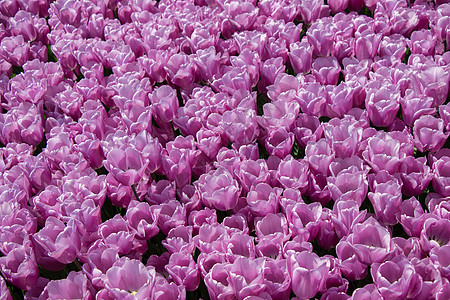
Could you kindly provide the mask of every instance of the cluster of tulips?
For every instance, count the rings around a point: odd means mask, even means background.
[[[450,51],[450,0],[403,0],[0,0],[0,299],[211,299],[215,300],[300,299],[450,299]]]

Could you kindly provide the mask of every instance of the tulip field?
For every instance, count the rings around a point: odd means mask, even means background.
[[[0,2],[0,300],[32,299],[173,300],[282,300],[286,299],[351,300],[450,300],[450,0],[4,0]]]

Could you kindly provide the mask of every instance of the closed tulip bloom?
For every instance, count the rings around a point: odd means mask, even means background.
[[[131,251],[132,247],[133,240],[135,235],[129,228],[127,222],[118,214],[113,217],[113,218],[106,221],[99,226],[98,233],[100,237],[103,244],[117,251],[119,255],[127,254]]]
[[[166,239],[162,241],[162,244],[171,254],[176,253],[182,253],[191,254],[195,251],[195,246],[193,242],[192,235],[193,230],[192,226],[180,226],[170,230]]]
[[[148,163],[144,163],[141,153],[130,147],[123,149],[115,148],[108,152],[106,156],[106,160],[104,164],[106,169],[114,175],[115,179],[124,185],[130,186],[137,183],[142,179],[143,175]]]
[[[265,141],[265,145],[267,150],[270,155],[275,155],[281,158],[285,157],[291,153],[294,141],[294,133],[290,132],[283,128],[275,130],[270,130],[267,137]]]
[[[357,202],[360,207],[366,196],[368,188],[368,183],[365,171],[344,172],[339,173],[336,177],[328,177],[328,187],[331,193],[332,198],[337,202],[340,201],[344,201],[353,200]]]
[[[248,144],[254,142],[259,135],[259,131],[256,120],[256,114],[253,110],[249,109],[239,109],[228,111],[224,113],[222,121],[220,122],[220,126],[226,134],[229,140],[237,146]]]
[[[307,24],[311,24],[312,23],[317,19],[318,19],[320,15],[321,7],[323,5],[323,1],[309,0],[302,0],[299,9],[302,20]]]
[[[240,187],[237,181],[233,178],[232,174],[223,168],[218,168],[220,169],[210,171],[209,173],[201,175],[195,185],[201,196],[202,202],[206,205],[224,211],[231,209],[236,206],[240,192]]]
[[[369,138],[366,150],[363,151],[362,156],[375,172],[379,172],[381,170],[386,170],[388,173],[393,174],[397,172],[400,165],[401,161],[405,156],[405,154],[401,152],[400,146],[402,146],[398,140],[394,139],[388,134],[383,133],[376,136]]]
[[[310,204],[300,203],[293,205],[288,205],[286,209],[286,213],[288,224],[293,236],[299,235],[303,237],[306,241],[311,241],[315,238],[318,233],[321,223],[322,207],[320,203],[315,202]]]
[[[272,188],[269,184],[265,183],[259,183],[252,188],[247,195],[246,201],[250,208],[253,213],[258,216],[264,216],[270,213],[275,213],[278,211],[278,207],[282,190],[276,187]]]
[[[402,193],[408,196],[417,196],[423,193],[426,188],[432,179],[433,175],[430,168],[426,163],[426,157],[415,158],[408,155],[401,163],[399,173],[402,184]]]
[[[260,240],[265,239],[269,239],[273,241],[282,243],[289,239],[291,234],[289,231],[287,221],[283,214],[276,214],[270,213],[265,216],[257,221],[256,222],[255,227],[257,238]]]
[[[199,284],[200,280],[200,272],[191,254],[183,253],[175,253],[170,256],[169,262],[165,267],[167,271],[171,276],[175,283],[179,285],[184,285],[187,291],[192,291],[196,290]]]
[[[187,55],[183,53],[173,55],[170,57],[164,69],[167,72],[168,76],[172,83],[184,89],[189,89],[190,85],[194,82],[194,77],[195,65],[193,61],[193,58]]]
[[[150,208],[153,214],[158,221],[158,226],[163,234],[167,235],[170,230],[179,226],[186,226],[186,210],[184,205],[177,200],[171,200],[166,203],[163,203],[159,205],[154,205]]]
[[[284,188],[289,188],[298,189],[303,192],[305,191],[308,185],[308,163],[304,160],[298,160],[294,159],[291,155],[288,155],[280,162],[276,175],[277,178]]]
[[[314,143],[315,142],[309,142],[306,147],[305,152],[305,158],[308,162],[310,170],[315,174],[322,174],[326,176],[329,175],[329,166],[334,160],[335,153],[329,143],[323,138],[318,141]]]
[[[319,82],[324,85],[335,85],[338,83],[339,75],[341,71],[341,68],[336,58],[331,56],[331,57],[322,58],[322,57],[317,58],[312,65],[312,73],[315,78]]]
[[[359,205],[356,201],[350,200],[342,201],[336,202],[333,208],[333,213],[331,217],[333,223],[335,228],[336,233],[340,239],[350,234],[354,225],[363,222],[365,218],[366,214],[366,210],[359,211]]]
[[[394,120],[400,107],[400,94],[395,87],[389,85],[385,85],[378,89],[369,90],[367,94],[366,103],[366,107],[369,114],[369,117],[373,125],[380,127],[386,127],[390,125]]]
[[[306,41],[297,42],[290,45],[290,49],[289,58],[291,64],[296,74],[303,73],[305,74],[309,72],[312,66],[312,55],[313,53],[311,45]]]
[[[263,260],[261,259],[253,260],[248,258],[242,257],[238,257],[234,262],[230,269],[229,274],[229,281],[235,292],[235,297],[240,300],[245,298],[248,296],[257,296],[262,293],[265,289],[263,273]]]
[[[165,85],[154,90],[150,97],[150,100],[153,105],[152,107],[154,112],[156,113],[156,118],[161,122],[171,122],[177,114],[177,111],[179,107],[178,98],[177,99],[176,91],[169,86]]]
[[[356,31],[355,35],[356,39],[355,44],[355,56],[360,60],[369,59],[373,59],[376,55],[378,51],[378,48],[380,44],[382,36],[378,33],[374,33],[374,32],[368,29],[361,32]]]
[[[360,280],[366,277],[367,273],[367,264],[360,261],[356,253],[356,251],[351,245],[351,244],[344,240],[341,240],[336,247],[336,252],[339,259],[339,267],[342,273],[350,280]]]
[[[287,259],[275,260],[267,259],[264,263],[264,279],[267,293],[275,300],[279,300],[288,298],[291,290],[290,285],[291,281],[287,271]]]
[[[407,89],[405,97],[400,98],[400,101],[402,112],[403,121],[409,126],[412,127],[415,121],[423,115],[431,115],[435,114],[436,110],[433,106],[434,99],[431,97],[425,97],[412,91],[413,90]]]
[[[408,236],[419,237],[424,223],[426,219],[426,215],[424,215],[424,211],[419,201],[414,197],[403,201],[400,207],[400,213],[397,218],[400,222]]]
[[[419,275],[415,271],[414,267],[410,263],[404,256],[396,256],[391,260],[381,263],[376,263],[372,265],[371,272],[372,278],[374,278],[374,282],[383,298],[396,299],[404,299],[408,297],[414,298],[421,290],[422,286],[422,282]]]
[[[323,128],[318,118],[304,113],[300,113],[298,117],[294,124],[293,133],[294,131],[296,142],[300,147],[305,148],[309,141],[316,142],[322,137],[323,133]]]
[[[234,173],[238,178],[244,191],[244,192],[248,192],[251,188],[259,183],[268,183],[270,175],[267,165],[266,161],[262,159],[254,160],[245,160],[240,164],[238,166]]]
[[[291,279],[292,290],[299,299],[308,299],[312,298],[322,289],[328,275],[329,265],[328,260],[320,257],[313,253],[304,251],[299,253],[289,255],[287,259],[287,269]]]
[[[413,132],[414,134],[414,143],[418,150],[421,152],[429,151],[434,152],[438,151],[443,146],[447,139],[450,133],[444,133],[444,122],[440,119],[434,117],[430,115],[422,116],[414,122]]]
[[[387,183],[377,186],[374,193],[370,192],[368,193],[368,197],[371,202],[373,206],[378,220],[383,224],[393,225],[397,223],[397,219],[400,214],[400,207],[402,203],[401,186],[395,183]]]
[[[152,213],[148,204],[144,202],[139,202],[133,199],[128,206],[126,214],[126,220],[129,226],[136,231],[136,237],[147,240],[155,236],[159,232],[159,228],[157,226],[157,219],[159,215]]]
[[[224,299],[228,300],[235,299],[235,293],[233,288],[230,283],[229,275],[232,265],[228,263],[216,263],[211,269],[204,278],[205,284],[208,290],[210,296],[212,300]]]

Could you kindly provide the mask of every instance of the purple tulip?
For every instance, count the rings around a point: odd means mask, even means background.
[[[310,44],[306,41],[301,41],[303,42],[298,42],[290,44],[290,51],[289,56],[290,62],[293,68],[295,73],[299,74],[300,73],[308,73],[312,66],[312,58],[313,50]]]
[[[368,188],[368,183],[365,171],[358,171],[354,170],[342,171],[335,177],[328,177],[328,187],[331,193],[331,197],[336,201],[334,202],[353,200],[357,202],[360,207],[366,196]]]
[[[287,259],[287,269],[291,279],[292,290],[299,299],[308,299],[313,297],[322,289],[328,275],[329,265],[329,261],[316,255],[315,253],[310,253],[306,251],[289,255]]]
[[[195,248],[192,238],[192,230],[193,230],[191,226],[184,226],[180,227],[174,228],[170,230],[166,239],[166,240],[162,241],[163,246],[172,254],[175,253],[181,253],[192,254]]]
[[[424,222],[422,231],[420,235],[420,243],[422,248],[425,252],[429,252],[431,249],[436,248],[447,245],[450,241],[450,235],[447,229],[450,225],[450,221],[446,219],[437,219],[430,217]]]
[[[323,129],[318,118],[314,116],[309,116],[308,114],[300,113],[298,117],[294,124],[293,133],[294,131],[296,142],[300,147],[305,148],[309,141],[316,142],[322,137],[323,133]]]
[[[267,137],[265,141],[265,145],[267,150],[270,155],[274,155],[282,158],[286,157],[290,153],[291,153],[294,141],[294,133],[290,132],[283,128],[275,130],[270,130]]]
[[[73,262],[80,251],[81,247],[81,232],[79,232],[79,227],[76,221],[72,219],[65,224],[61,221],[53,217],[48,217],[45,223],[45,227],[33,236],[36,246],[39,251],[37,251],[37,260],[40,265],[50,270],[59,269],[61,264],[67,264]]]
[[[287,267],[287,260],[285,259],[277,260],[279,261],[267,259],[264,263],[263,269],[264,275],[264,280],[266,287],[266,291],[268,292],[272,299],[277,300],[285,299],[289,297],[290,289],[290,276],[288,276]]]
[[[419,237],[423,224],[426,219],[426,215],[424,215],[424,211],[419,202],[415,197],[403,201],[400,208],[400,215],[396,218],[399,220],[405,231],[409,236]]]
[[[254,260],[244,257],[240,257],[235,260],[230,269],[229,274],[229,281],[234,290],[236,298],[240,300],[245,298],[248,296],[257,296],[262,293],[265,289],[263,273],[263,260],[259,259]]]
[[[159,230],[157,226],[158,221],[157,219],[159,215],[154,213],[150,210],[150,206],[144,202],[140,202],[133,200],[128,206],[126,214],[126,220],[129,226],[136,231],[136,237],[147,240],[151,238],[157,234]]]
[[[302,112],[308,115],[316,117],[320,117],[324,115],[325,111],[328,94],[325,88],[321,84],[317,82],[312,82],[314,83],[309,83],[305,84],[302,88],[300,88],[297,94],[297,99],[300,105]]]
[[[124,185],[130,186],[136,184],[142,179],[143,175],[148,163],[144,163],[141,153],[135,149],[130,147],[123,149],[115,148],[108,152],[106,156],[106,160],[104,163],[106,169],[113,174],[115,178],[119,182]]]
[[[322,207],[320,203],[316,203],[306,204],[300,202],[294,205],[288,205],[286,208],[286,215],[288,222],[289,228],[294,236],[298,235],[303,236],[306,241],[311,241],[315,238],[318,233],[321,223]]]
[[[393,174],[398,171],[401,161],[405,156],[405,153],[402,153],[400,148],[401,144],[398,140],[393,138],[392,135],[381,133],[376,136],[369,138],[366,150],[363,151],[362,156],[375,172],[379,172],[381,170],[386,170],[388,173]]]
[[[233,177],[231,173],[224,168],[219,168],[201,176],[195,185],[201,196],[202,202],[206,205],[224,211],[231,209],[236,206],[239,194],[240,194],[240,187],[237,182]]]
[[[22,35],[7,37],[3,38],[0,44],[0,57],[4,58],[7,61],[11,64],[16,66],[20,66],[24,65],[29,58],[30,52],[30,43],[24,40],[24,38]]]
[[[356,289],[353,293],[352,298],[352,300],[374,299],[382,299],[382,297],[377,288],[374,284],[367,284],[367,285],[361,288]]]
[[[57,280],[53,280],[48,283],[41,295],[42,299],[46,297],[52,299],[78,299],[89,300],[93,299],[92,292],[89,286],[89,282],[85,275],[81,272],[77,272],[71,271],[66,279]]]
[[[424,115],[417,119],[414,123],[413,133],[415,138],[414,143],[418,150],[421,152],[429,151],[434,152],[438,151],[443,146],[447,139],[450,133],[444,133],[444,123],[441,119],[435,118],[430,115]]]
[[[397,91],[395,87],[390,85],[380,86],[378,89],[370,89],[367,94],[366,102],[366,106],[371,122],[376,126],[382,127],[386,127],[392,124],[397,113],[400,107],[400,95]]]
[[[216,263],[206,275],[204,279],[205,284],[208,290],[210,296],[212,300],[225,299],[235,299],[235,294],[234,289],[231,285],[229,278],[229,274],[232,266],[232,264],[226,263]]]
[[[331,57],[322,58],[320,57],[315,60],[312,65],[312,73],[315,78],[319,82],[324,85],[336,85],[338,81],[341,70],[339,63],[336,58],[331,56]]]
[[[334,160],[335,154],[329,143],[323,138],[315,142],[309,142],[306,147],[305,152],[305,158],[308,162],[310,170],[316,174],[322,174],[325,176],[329,175],[329,166]]]
[[[119,255],[128,254],[132,249],[132,245],[135,233],[130,230],[126,221],[119,215],[115,215],[113,218],[106,221],[99,226],[98,233],[100,237],[99,241],[108,247],[113,249],[117,251]]]
[[[450,151],[447,149],[442,149],[432,156],[430,158],[430,163],[432,163],[432,167],[434,175],[434,177],[432,180],[432,185],[435,191],[441,195],[445,197],[450,196],[450,175],[448,172],[450,164]]]
[[[367,273],[367,265],[359,260],[356,250],[352,246],[351,244],[346,241],[341,240],[336,247],[336,252],[339,259],[339,267],[342,273],[350,280],[360,280],[366,277]]]
[[[278,187],[273,188],[266,183],[258,183],[248,192],[246,201],[251,211],[257,216],[265,216],[270,213],[275,213],[278,211],[278,207],[282,190]]]
[[[152,289],[155,282],[156,273],[154,267],[146,267],[138,260],[127,259],[123,264],[113,266],[106,272],[105,287],[114,297],[125,299],[136,299],[148,297],[152,294]]]
[[[167,235],[170,230],[179,226],[186,226],[186,210],[183,204],[176,200],[170,200],[169,202],[158,205],[151,206],[152,215],[155,215],[154,219],[158,219],[158,226],[163,234]]]
[[[382,262],[387,256],[387,255],[393,251],[394,245],[391,239],[391,235],[387,229],[383,227],[374,219],[371,217],[362,223],[356,224],[353,227],[353,232],[340,242],[348,242],[354,250],[357,257],[360,262],[368,265],[375,262]]]
[[[187,291],[192,291],[196,290],[199,284],[200,280],[200,272],[191,254],[181,253],[175,253],[170,256],[168,265],[166,267],[167,272],[169,273],[176,284],[180,285],[184,285]]]
[[[422,283],[419,276],[415,271],[414,267],[410,263],[404,256],[395,256],[393,259],[383,263],[373,263],[371,270],[371,274],[374,280],[375,284],[383,298],[398,299],[405,299],[405,297],[414,297],[421,291]]]
[[[294,159],[290,154],[282,160],[278,166],[278,169],[276,173],[276,177],[283,187],[288,188],[298,189],[301,191],[305,191],[308,186],[308,163],[304,160],[298,160]]]
[[[249,109],[236,109],[234,110],[225,112],[222,121],[220,122],[220,126],[226,134],[229,140],[238,146],[251,143],[255,141],[259,134],[259,130],[257,126],[256,119],[256,115],[254,111]]]
[[[5,281],[2,276],[2,278],[0,278],[0,297],[5,300],[11,300],[13,299],[7,286]]]

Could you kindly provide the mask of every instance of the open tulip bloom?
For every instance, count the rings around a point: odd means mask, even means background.
[[[450,0],[182,0],[0,0],[0,299],[149,299],[153,300],[188,299],[238,300],[333,299],[450,299]]]

